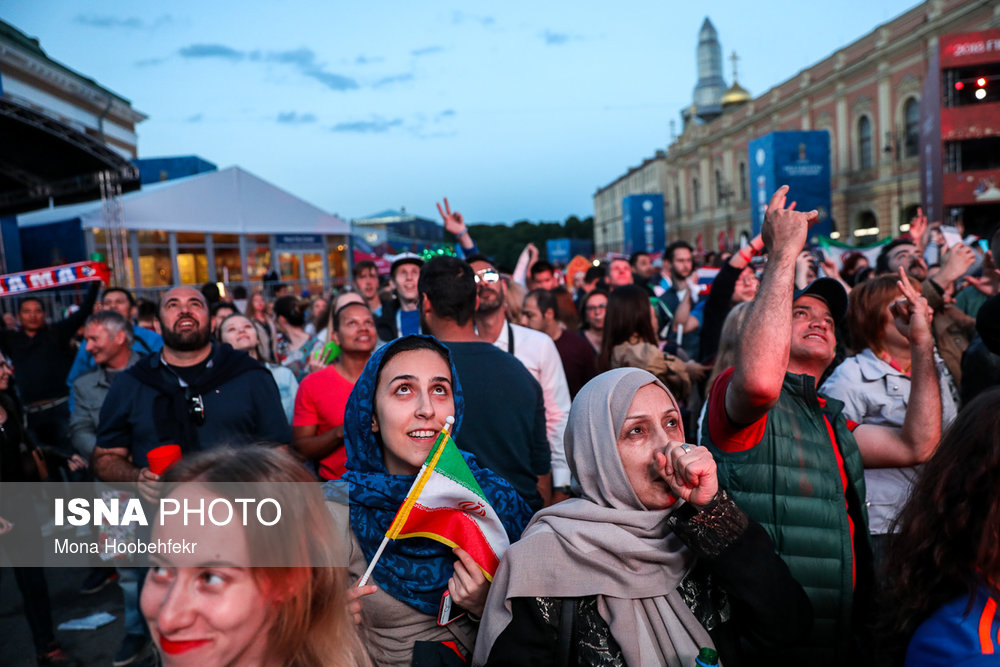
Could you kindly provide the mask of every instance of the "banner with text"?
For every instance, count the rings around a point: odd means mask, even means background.
[[[98,280],[105,284],[109,284],[110,276],[109,267],[104,262],[87,261],[9,274],[0,275],[0,296],[7,296],[71,285]]]
[[[309,482],[213,483],[193,482],[144,484],[141,491],[135,483],[4,483],[0,489],[0,566],[39,567],[147,566],[151,564],[183,567],[223,561],[237,567],[346,567],[350,541],[348,512],[335,510],[330,505],[348,505],[347,483],[329,482],[324,499],[324,485]]]

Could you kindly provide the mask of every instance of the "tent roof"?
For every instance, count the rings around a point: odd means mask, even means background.
[[[251,234],[285,233],[294,234],[350,234],[350,223],[310,204],[238,167],[230,167],[222,170],[145,186],[140,191],[122,195],[124,225],[126,229],[204,232],[210,233]],[[103,207],[100,201],[41,210],[17,216],[19,226],[32,226],[79,218],[83,227],[100,227],[104,225]]]

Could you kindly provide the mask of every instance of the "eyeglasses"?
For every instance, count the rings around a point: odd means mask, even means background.
[[[597,304],[593,305],[589,305],[585,308],[587,312],[594,312],[603,311],[607,309],[607,304]]]
[[[188,415],[193,425],[198,426],[204,426],[206,418],[204,402],[200,395],[190,396],[187,398],[188,404]]]
[[[500,279],[500,274],[494,269],[488,268],[475,272],[475,281],[477,285],[482,283],[493,284],[497,283]]]

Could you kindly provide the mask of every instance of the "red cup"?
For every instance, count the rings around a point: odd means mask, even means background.
[[[180,446],[176,444],[167,444],[155,448],[147,453],[147,460],[150,471],[157,475],[161,475],[165,472],[182,458],[182,454]]]

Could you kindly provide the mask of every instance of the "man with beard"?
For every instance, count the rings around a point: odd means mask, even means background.
[[[933,277],[928,277],[928,268],[920,250],[909,237],[899,237],[884,247],[876,260],[876,274],[897,274],[901,266],[910,277],[922,282],[922,295],[933,310],[933,330],[937,350],[947,367],[957,387],[961,388],[961,365],[962,355],[968,346],[975,331],[975,320],[964,313],[954,305],[954,284],[975,262],[975,254],[967,245],[960,243],[952,246],[944,255],[940,270]]]
[[[552,478],[550,471],[550,447],[546,439],[545,410],[541,388],[522,363],[477,335],[475,321],[477,295],[476,280],[483,281],[483,276],[476,276],[469,264],[455,257],[439,256],[428,261],[421,271],[419,287],[424,328],[449,347],[465,400],[464,421],[456,442],[460,447],[475,454],[481,466],[489,468],[509,482],[535,511],[550,501]]]
[[[340,346],[341,353],[331,365],[307,375],[300,384],[296,395],[293,423],[293,448],[305,459],[317,462],[319,475],[323,480],[338,480],[346,471],[346,453],[344,447],[344,417],[347,400],[375,347],[376,339],[374,319],[365,303],[352,302],[340,307],[334,314],[332,322],[332,340]]]
[[[93,463],[95,475],[105,481],[138,482],[145,495],[151,490],[143,484],[159,479],[148,467],[147,454],[158,446],[177,443],[186,454],[221,446],[244,446],[259,442],[287,443],[291,442],[291,430],[284,413],[277,387],[267,369],[244,353],[211,341],[209,307],[203,295],[191,287],[174,287],[163,296],[158,313],[164,345],[160,355],[149,355],[117,376],[111,386],[101,412]]]
[[[508,322],[505,317],[506,287],[492,263],[483,255],[474,255],[468,259],[476,277],[478,300],[475,316],[477,333],[481,339],[513,355],[522,363],[541,386],[544,400],[546,429],[551,452],[553,503],[568,498],[570,489],[570,471],[565,457],[563,439],[571,401],[567,381],[558,350],[551,338],[542,332]]]
[[[686,309],[682,312],[681,308],[685,300],[691,300],[691,310],[697,301],[697,296],[688,281],[694,269],[692,247],[684,241],[677,241],[667,246],[664,252],[664,261],[670,265],[670,274],[671,284],[659,297],[659,311],[657,315],[662,324],[670,322],[668,341],[675,342],[678,325],[683,325],[682,347],[691,359],[698,358],[700,344],[698,332],[700,321],[693,315],[689,314],[680,321],[678,316],[690,311]]]

